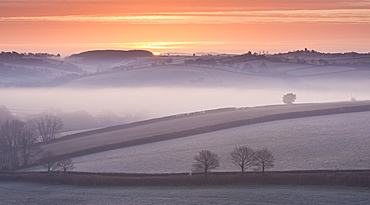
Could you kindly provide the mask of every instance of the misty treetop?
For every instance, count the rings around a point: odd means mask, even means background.
[[[285,94],[283,97],[283,103],[287,104],[288,105],[292,105],[295,101],[297,98],[297,96],[296,95],[292,93],[287,93],[289,94]]]
[[[0,54],[0,61],[6,59],[18,59],[26,57],[35,57],[39,58],[56,57],[60,57],[60,54],[41,53],[30,53],[32,52],[26,53],[19,53],[14,51],[10,52],[6,52],[2,51]]]

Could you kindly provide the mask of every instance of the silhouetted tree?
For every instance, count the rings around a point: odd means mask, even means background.
[[[49,172],[53,170],[54,168],[55,170],[56,160],[53,158],[55,158],[55,154],[51,151],[47,151],[42,155],[42,159],[41,157],[40,162],[45,169]]]
[[[295,103],[296,98],[297,98],[295,94],[291,93],[289,93],[283,96],[283,101],[285,104],[292,105],[293,103],[294,101]]]
[[[66,173],[69,170],[71,170],[75,168],[74,163],[72,159],[64,159],[66,160],[61,160],[57,162],[56,167],[60,169],[64,172]]]
[[[36,129],[34,125],[31,121],[27,121],[25,124],[23,137],[22,135],[21,140],[21,149],[22,165],[27,165],[31,157],[31,154],[35,154],[37,152],[38,148],[38,147],[33,146],[36,141],[37,137],[36,136]]]
[[[57,116],[52,114],[42,114],[44,115],[39,115],[34,121],[41,137],[41,140],[44,141],[48,141],[56,138],[56,134],[60,132],[63,128],[63,123],[60,117]]]
[[[0,105],[0,125],[7,120],[11,119],[12,117],[12,115],[10,111],[6,106],[2,105],[1,107]]]
[[[266,149],[268,148],[263,148],[265,149],[257,150],[255,153],[253,163],[257,170],[261,170],[263,174],[265,171],[265,169],[273,168],[274,166],[273,162],[274,164],[275,159],[271,153],[271,152]]]
[[[35,136],[31,129],[29,127],[29,123],[27,123],[17,119],[8,120],[3,123],[0,128],[0,163],[2,168],[15,168],[19,166],[19,157],[22,156],[23,164],[27,164],[29,158],[31,146],[34,142]],[[19,150],[21,151],[20,156],[19,154]]]
[[[209,170],[219,167],[219,156],[216,154],[208,150],[203,150],[199,152],[199,154],[194,157],[195,162],[192,164],[193,168],[197,171],[203,171],[206,175],[207,177]]]
[[[242,174],[246,169],[252,165],[254,161],[254,156],[255,154],[254,150],[248,147],[244,146],[237,146],[239,147],[234,148],[234,150],[230,153],[233,163],[237,165],[241,168],[241,169]]]

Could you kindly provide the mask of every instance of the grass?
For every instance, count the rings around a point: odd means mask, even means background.
[[[273,172],[266,172],[262,174],[258,172],[246,172],[243,174],[239,172],[216,172],[210,173],[207,178],[203,173],[198,173],[191,175],[185,173],[175,174],[138,174],[116,173],[100,173],[78,172],[69,172],[65,173],[57,172],[0,172],[0,181],[16,181],[55,184],[60,184],[84,186],[198,186],[221,185],[313,185],[336,186],[347,186],[370,187],[370,170],[344,170],[340,171],[334,170],[317,171],[313,170],[311,171],[295,171]]]
[[[291,106],[266,106],[253,108],[235,109],[225,109],[173,116],[155,119],[129,124],[94,130],[65,137],[52,142],[41,144],[39,145],[45,150],[51,150],[60,158],[68,158],[120,148],[172,139],[237,127],[247,125],[279,120],[305,117],[355,112],[370,111],[370,101],[364,101],[362,102],[321,103],[313,104],[299,104]]]

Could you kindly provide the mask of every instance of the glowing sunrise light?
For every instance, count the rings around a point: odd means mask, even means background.
[[[148,13],[129,13],[118,16],[103,16],[75,15],[55,16],[27,16],[0,17],[0,22],[74,22],[107,23],[130,24],[226,24],[235,23],[239,24],[254,23],[260,23],[283,22],[287,23],[298,22],[315,22],[320,23],[324,22],[345,23],[366,23],[370,22],[370,9],[333,9],[329,10],[296,10],[290,11],[284,10],[262,11],[241,11],[195,12],[170,12]]]
[[[141,49],[164,53],[173,52],[193,53],[198,52],[241,53],[257,50],[267,50],[271,52],[281,52],[309,47],[314,50],[330,52],[369,52],[370,42],[370,0],[325,0],[321,1],[307,0],[196,0],[126,0],[122,1],[114,0],[0,0],[0,46],[2,51],[35,52],[43,51],[68,55],[86,50],[107,49],[120,49],[124,50]]]
[[[152,52],[154,56],[160,56],[161,53],[159,52]]]

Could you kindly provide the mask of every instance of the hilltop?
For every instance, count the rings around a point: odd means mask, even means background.
[[[92,51],[88,51],[77,54],[74,54],[67,58],[72,60],[76,59],[80,59],[81,61],[91,63],[103,61],[121,61],[128,58],[152,57],[153,57],[153,55],[150,51],[140,50],[131,50],[127,51],[119,50],[96,50]]]

